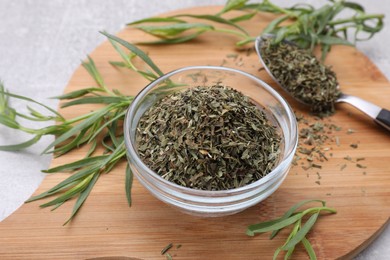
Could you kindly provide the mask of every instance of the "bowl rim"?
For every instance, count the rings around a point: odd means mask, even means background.
[[[279,93],[266,83],[253,75],[241,70],[233,68],[218,66],[186,66],[171,71],[163,75],[146,85],[134,98],[129,107],[125,117],[123,129],[124,129],[125,148],[128,156],[137,160],[143,169],[152,177],[175,189],[187,194],[202,196],[222,196],[232,194],[241,193],[255,188],[273,179],[273,178],[285,165],[287,160],[294,156],[298,143],[298,127],[295,115],[290,106]],[[217,70],[238,73],[255,81],[275,98],[277,99],[285,110],[288,116],[293,136],[292,136],[289,149],[288,153],[284,156],[282,161],[270,172],[265,176],[254,182],[244,186],[232,189],[211,191],[207,190],[200,190],[182,186],[164,179],[158,174],[150,169],[142,160],[138,155],[135,147],[131,140],[130,135],[131,120],[135,115],[135,110],[140,100],[142,100],[150,90],[162,81],[178,73],[189,70]]]

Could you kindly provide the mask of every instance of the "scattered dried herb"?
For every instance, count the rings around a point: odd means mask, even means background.
[[[227,54],[226,57],[229,58],[233,58],[231,59],[236,60],[238,58],[238,54],[237,53],[233,53],[231,54]]]
[[[298,244],[302,243],[308,254],[311,259],[316,259],[315,251],[306,236],[314,225],[323,210],[324,211],[332,214],[336,214],[336,210],[332,208],[326,207],[326,202],[321,200],[304,200],[291,207],[282,217],[268,221],[248,226],[246,233],[249,237],[254,235],[272,231],[270,238],[271,240],[277,235],[279,231],[288,226],[293,225],[291,232],[284,244],[275,251],[273,259],[277,259],[277,258],[281,251],[286,251],[285,259],[289,259]],[[296,211],[301,207],[309,203],[313,203],[314,202],[320,202],[322,206],[309,208],[301,211]],[[307,218],[306,222],[303,221]],[[307,219],[310,214],[311,216]]]
[[[250,102],[249,98],[236,90],[222,85],[215,85],[208,87],[196,87],[180,92],[170,94],[149,108],[140,119],[137,129],[137,149],[140,157],[147,166],[165,179],[182,186],[202,190],[225,190],[241,187],[256,181],[268,174],[274,167],[279,157],[281,137],[262,110]]]
[[[320,165],[312,163],[311,165],[313,168],[317,168],[321,169],[323,167]]]
[[[163,254],[167,253],[168,250],[174,246],[172,245],[174,244],[170,243],[168,245],[164,247],[161,251],[161,255],[165,255]]]
[[[358,163],[358,164],[355,165],[359,168],[360,168],[364,169],[368,167],[362,165]]]
[[[309,172],[318,169],[322,169],[322,164],[330,158],[334,157],[331,151],[328,157],[328,152],[333,150],[332,145],[336,144],[338,147],[340,144],[340,140],[336,133],[342,130],[342,128],[332,123],[331,118],[326,119],[317,117],[306,117],[301,114],[296,114],[299,128],[299,141],[297,151],[293,163],[294,166],[300,165],[303,170],[308,171],[307,176],[309,179]],[[366,160],[362,157],[353,158],[348,155],[342,158],[356,166],[363,169],[367,167],[361,164],[357,165],[359,161]],[[340,164],[340,171],[344,170],[347,166],[347,164]],[[314,182],[320,185],[319,178]]]
[[[305,117],[299,113],[296,117],[298,122],[299,130],[299,141],[297,151],[297,155],[295,156],[294,165],[297,165],[297,162],[301,159],[306,159],[308,165],[301,167],[305,170],[308,170],[312,168],[319,168],[322,166],[320,164],[328,160],[327,154],[331,149],[331,144],[336,140],[337,143],[337,135],[335,140],[334,136],[333,138],[334,131],[340,131],[341,127],[337,126],[332,123],[328,123],[323,121],[318,118],[314,118],[314,122]],[[329,153],[329,156],[332,156],[332,153]],[[303,155],[305,156],[299,156],[299,154]]]
[[[341,93],[338,88],[338,83],[335,73],[328,67],[324,65],[313,55],[305,49],[300,49],[298,46],[284,42],[277,44],[272,44],[272,39],[265,38],[260,50],[264,62],[267,66],[272,74],[283,88],[287,90],[293,97],[305,104],[310,106],[311,112],[323,116],[333,114],[335,110],[334,104]]]
[[[316,172],[317,176],[317,180],[315,182],[316,184],[321,185],[320,179],[321,181],[322,177],[319,172]]]
[[[340,138],[336,134],[343,128],[332,123],[331,118],[323,118],[307,116],[303,116],[302,114],[296,114],[296,116],[299,128],[299,141],[296,154],[293,162],[293,166],[300,165],[303,170],[310,171],[306,174],[308,178],[314,169],[322,169],[322,164],[329,159],[333,157],[333,153],[328,151],[333,151],[333,144],[340,146]],[[347,154],[343,159],[356,166],[363,169],[367,167],[361,164],[357,165],[359,161],[366,160],[362,157],[353,158]],[[345,163],[339,165],[341,171],[343,171],[348,165]],[[320,185],[319,178],[315,183]]]
[[[161,255],[164,255],[165,256],[167,260],[172,260],[173,258],[171,254],[171,253],[168,252],[169,250],[173,248],[173,243],[169,243],[168,245],[164,247],[161,251]],[[179,244],[175,246],[176,249],[182,248],[180,247],[183,245]],[[174,256],[176,256],[176,254],[172,255]]]
[[[335,137],[336,143],[337,144],[335,145],[340,146],[340,141],[338,136]]]
[[[354,143],[349,145],[351,146],[350,147],[354,149],[357,149],[358,148],[358,144]]]
[[[344,159],[348,161],[353,162],[353,160],[351,156],[348,155],[343,158]]]

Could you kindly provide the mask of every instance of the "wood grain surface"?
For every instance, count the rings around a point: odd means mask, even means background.
[[[308,237],[320,259],[351,258],[367,246],[380,232],[389,220],[390,210],[390,135],[357,110],[347,105],[339,104],[335,115],[323,121],[340,126],[343,130],[328,134],[340,140],[340,145],[331,142],[323,147],[329,149],[333,156],[321,164],[323,168],[304,170],[299,163],[294,166],[280,188],[264,202],[235,215],[217,218],[200,218],[181,213],[156,199],[134,179],[133,188],[133,206],[129,208],[125,199],[124,181],[125,161],[109,174],[101,176],[87,201],[73,221],[65,226],[61,226],[70,214],[74,201],[70,201],[54,211],[38,208],[42,201],[25,204],[12,215],[0,223],[0,259],[22,258],[27,259],[81,259],[116,256],[146,259],[164,259],[160,252],[169,242],[175,245],[169,252],[175,259],[271,259],[276,248],[283,244],[289,230],[282,231],[274,240],[269,240],[267,234],[254,237],[245,236],[245,230],[248,225],[280,216],[292,205],[304,199],[325,199],[329,207],[337,208],[338,214],[321,217]],[[148,46],[142,47],[164,72],[190,65],[220,65],[237,68],[257,76],[279,90],[268,75],[262,70],[255,52],[244,49],[237,49],[233,46],[237,39],[233,36],[215,33],[207,33],[188,43],[168,46]],[[361,97],[389,109],[390,84],[372,63],[355,48],[338,46],[333,48],[326,62],[337,74],[343,92]],[[107,62],[120,59],[107,41],[91,53],[108,86],[133,96],[148,83],[132,72],[114,68]],[[94,85],[93,81],[80,65],[67,85],[66,92]],[[273,16],[264,14],[242,24],[253,35],[257,35]],[[151,38],[131,28],[126,28],[117,35],[129,41],[135,42]],[[66,178],[68,174],[48,175],[35,194],[42,192]],[[84,157],[85,149],[81,149],[53,160],[52,167]],[[82,106],[59,110],[67,117],[73,117],[97,108],[97,106]],[[221,7],[204,7],[177,11],[169,14],[186,13],[200,14],[217,12]],[[281,92],[297,113],[305,114],[304,108]],[[308,258],[302,247],[298,246],[293,259]],[[356,163],[345,160],[346,155],[355,160],[361,157],[365,158],[361,163],[365,168],[356,167]],[[350,148],[350,144],[359,144],[357,149]],[[355,133],[348,133],[348,129],[353,129]],[[231,57],[233,53],[238,54],[236,58]]]

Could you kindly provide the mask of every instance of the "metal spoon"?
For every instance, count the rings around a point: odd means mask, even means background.
[[[364,113],[374,120],[377,123],[386,129],[390,131],[390,111],[386,109],[380,107],[374,104],[357,97],[345,94],[342,93],[335,103],[344,102],[350,104]],[[262,64],[267,72],[276,83],[281,87],[288,93],[290,94],[286,88],[280,84],[276,78],[273,75],[265,63],[262,57],[261,50],[262,45],[265,39],[273,38],[275,36],[270,34],[267,34],[257,37],[255,45],[256,50]],[[292,44],[294,43],[286,41],[283,43]],[[292,95],[291,95],[300,102],[306,104]]]

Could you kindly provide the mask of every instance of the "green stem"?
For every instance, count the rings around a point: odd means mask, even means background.
[[[20,130],[26,133],[33,134],[39,134],[41,133],[40,129],[34,129],[28,128],[21,126],[19,126],[18,130]]]
[[[307,214],[312,212],[316,212],[323,211],[321,210],[327,211],[331,213],[337,213],[337,211],[335,209],[327,207],[312,207],[314,208],[310,208],[302,212],[302,217]]]
[[[71,119],[64,122],[64,124],[65,124],[69,125],[77,122],[88,118],[94,114],[96,112],[94,111],[92,112],[91,112],[87,114],[77,117]]]
[[[298,17],[295,12],[290,11],[276,5],[267,0],[265,0],[264,3],[267,4],[274,9],[279,12],[283,14],[285,14],[291,17],[297,18]]]
[[[219,28],[215,28],[214,31],[219,32],[235,35],[240,37],[244,39],[236,43],[237,46],[241,46],[246,44],[247,43],[254,41],[256,39],[255,37],[251,37],[242,33],[241,33],[237,31],[227,29]]]
[[[363,15],[350,18],[343,19],[339,19],[334,21],[329,21],[328,25],[332,26],[335,25],[352,22],[356,22],[361,21],[373,19],[383,19],[384,17],[384,15],[380,14],[374,14],[370,15]]]
[[[116,94],[109,89],[104,85],[103,84],[103,88],[106,93],[111,96],[118,96]]]
[[[247,37],[247,39],[242,40],[236,43],[237,46],[242,46],[250,42],[252,42],[256,40],[256,37]]]
[[[246,38],[248,38],[248,36],[243,33],[236,31],[228,29],[220,28],[215,28],[214,31],[219,32],[231,34],[241,37],[245,39]]]
[[[69,125],[77,122],[88,118],[92,116],[97,112],[95,111],[93,111],[89,113],[81,116],[70,119],[64,122],[63,124],[65,124]],[[129,101],[127,102],[122,102],[118,104],[117,105],[112,107],[112,110],[119,108],[122,106],[127,106],[131,103],[134,98],[135,97],[129,97]]]

